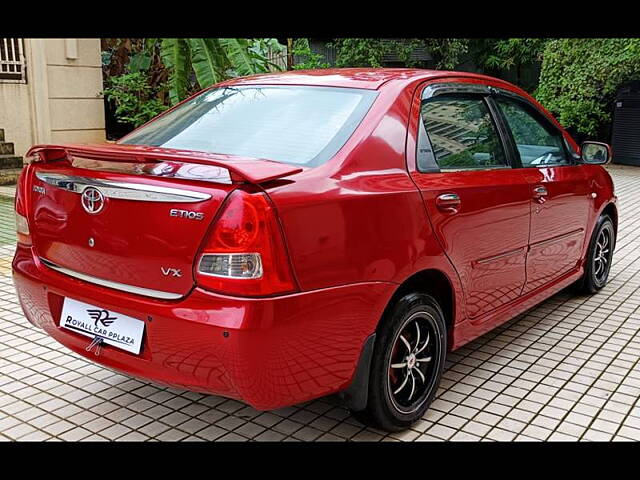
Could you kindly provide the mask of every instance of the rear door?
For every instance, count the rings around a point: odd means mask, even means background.
[[[530,187],[522,171],[511,168],[509,155],[503,143],[505,134],[492,112],[493,106],[487,101],[488,89],[483,86],[467,84],[441,84],[434,88],[427,87],[422,95],[417,138],[416,171],[411,175],[421,191],[435,233],[444,250],[458,272],[464,288],[466,314],[470,319],[478,318],[519,297],[525,282],[525,265],[529,234],[530,208]]]
[[[530,247],[527,259],[527,279],[524,294],[553,281],[576,268],[580,260],[591,198],[585,169],[575,163],[560,130],[532,105],[524,100],[508,95],[497,95],[493,98],[508,124],[522,166],[521,170],[528,182],[531,190],[531,216]]]

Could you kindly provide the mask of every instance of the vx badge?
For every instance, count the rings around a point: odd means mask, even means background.
[[[166,276],[181,277],[182,275],[181,271],[180,269],[160,267],[163,275]]]

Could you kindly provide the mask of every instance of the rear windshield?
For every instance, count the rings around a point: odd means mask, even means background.
[[[285,86],[237,86],[219,88],[206,91],[149,124],[138,129],[122,139],[119,143],[165,147],[260,158],[298,165],[317,166],[327,161],[341,148],[361,121],[378,93],[374,91],[348,88]]]

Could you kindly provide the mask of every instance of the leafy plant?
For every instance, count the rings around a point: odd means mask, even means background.
[[[469,51],[469,40],[460,38],[430,38],[421,40],[423,45],[432,55],[437,68],[447,69],[452,70],[461,62],[463,57]]]
[[[131,124],[136,127],[146,122],[160,113],[168,107],[158,98],[155,91],[149,84],[147,77],[141,72],[135,72],[112,77],[107,80],[108,86],[103,92],[106,98],[114,103],[116,107],[115,111],[115,115],[119,122],[124,123]]]
[[[294,39],[292,52],[294,56],[298,57],[298,60],[293,67],[294,70],[329,68],[330,64],[324,61],[324,57],[320,54],[314,53],[311,49],[307,38]],[[301,62],[299,59],[304,59]]]
[[[131,126],[138,126],[167,108],[170,103],[174,104],[200,89],[232,77],[280,69],[268,60],[269,54],[281,52],[283,48],[275,39],[223,39],[197,38],[191,39],[151,38],[145,39],[137,38],[106,38],[101,40],[103,71],[105,82],[104,94],[107,100],[107,119],[108,135],[118,137],[127,132]]]
[[[510,38],[497,40],[490,42],[487,55],[483,62],[486,67],[500,69],[519,68],[526,64],[530,64],[542,61],[542,54],[546,45],[549,40],[542,38]]]
[[[150,39],[151,43],[158,42],[160,46],[160,54],[162,61],[169,71],[168,83],[170,100],[173,105],[187,96],[192,92],[230,78],[267,72],[280,69],[277,65],[268,60],[267,53],[270,49],[279,51],[275,39],[207,38],[164,38],[162,39]]]
[[[531,38],[509,38],[505,39],[473,39],[471,47],[472,55],[476,62],[487,74],[503,78],[508,77],[512,82],[526,90],[531,92],[535,90],[538,84],[539,71],[542,60],[542,54],[546,44],[551,39]]]
[[[182,99],[187,97],[189,90],[189,51],[186,42],[181,39],[176,39],[166,38],[161,40],[160,46],[161,58],[163,63],[169,71],[168,83],[169,91],[169,97],[172,104],[178,103]]]
[[[377,68],[382,66],[382,59],[384,55],[390,51],[389,45],[385,44],[383,40],[378,38],[341,38],[333,40],[332,44],[336,49],[336,66],[341,67],[372,67]]]
[[[133,73],[147,70],[150,68],[152,59],[152,54],[145,50],[134,53],[131,57],[129,63],[129,70]]]
[[[548,109],[557,115],[560,122],[566,127],[574,127],[579,134],[594,136],[599,134],[611,120],[613,102],[616,90],[622,83],[640,78],[640,39],[593,38],[589,39],[560,39],[550,41],[545,45],[539,86],[535,96]]]
[[[419,62],[410,58],[415,49],[424,48],[431,54],[437,67],[451,69],[460,62],[461,58],[468,50],[468,40],[464,39],[415,38],[398,40],[374,38],[336,38],[333,43],[337,51],[336,65],[340,67],[381,67],[383,58],[387,54],[396,54],[399,60],[407,67],[419,66]]]

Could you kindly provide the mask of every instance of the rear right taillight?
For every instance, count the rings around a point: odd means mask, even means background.
[[[15,208],[16,233],[17,237],[17,242],[23,244],[28,245],[32,244],[27,216],[27,193],[26,188],[28,167],[25,167],[20,174],[16,187]]]
[[[265,193],[249,193],[238,189],[231,194],[223,206],[221,213],[211,229],[196,265],[196,277],[198,285],[204,288],[228,294],[244,296],[265,296],[295,291],[296,287],[277,214]]]

